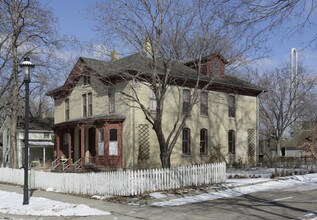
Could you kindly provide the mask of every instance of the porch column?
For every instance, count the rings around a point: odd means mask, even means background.
[[[68,159],[70,159],[68,162],[68,164],[72,164],[72,152],[71,154],[72,148],[71,133],[71,129],[68,129]]]
[[[95,136],[95,142],[96,156],[98,155],[99,149],[99,128],[96,127]]]
[[[56,149],[55,147],[56,153],[56,158],[59,158],[60,156],[60,132],[58,131],[57,130],[55,138],[56,144]]]
[[[82,125],[80,126],[81,138],[81,147],[80,145],[81,149],[81,156],[80,154],[81,159],[81,163],[84,163],[85,157],[85,142],[84,144],[85,138],[84,139],[85,135],[85,130],[84,125]]]
[[[123,134],[122,136],[123,128],[123,123],[121,122],[119,123],[118,136],[118,147],[119,157],[119,161],[118,165],[120,168],[123,167],[123,163],[122,165],[123,161],[122,159],[123,153],[123,142],[122,138]]]
[[[43,147],[43,164],[45,167],[46,159],[46,154],[45,147]]]

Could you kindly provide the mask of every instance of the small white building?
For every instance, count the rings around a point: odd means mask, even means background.
[[[53,130],[54,118],[30,118],[29,125],[29,165],[38,165],[45,166],[46,163],[50,163],[53,159],[54,145],[54,134]],[[2,154],[1,167],[10,167],[10,152],[11,148],[10,127],[10,119],[11,118],[7,117],[0,129],[2,136]],[[17,154],[18,166],[22,167],[24,159],[24,120],[22,117],[19,121],[17,128]]]

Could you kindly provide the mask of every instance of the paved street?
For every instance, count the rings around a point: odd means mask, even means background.
[[[317,218],[317,190],[297,191],[273,191],[253,193],[248,195],[233,198],[212,200],[210,201],[182,206],[168,207],[135,206],[112,203],[91,199],[56,193],[37,190],[33,192],[33,196],[43,197],[69,203],[77,203],[89,205],[90,207],[112,212],[112,215],[107,216],[73,217],[60,217],[59,219],[114,219],[118,220],[125,219],[210,219],[224,219],[228,220],[233,219],[235,220],[240,219],[306,219]],[[56,217],[43,217],[19,216],[0,214],[0,218],[4,219],[58,219]],[[11,191],[22,193],[22,188],[14,186],[0,184],[0,190]]]
[[[221,199],[200,203],[177,207],[166,207],[160,210],[164,214],[161,216],[173,216],[173,219],[222,219],[231,220],[244,219],[289,219],[309,219],[313,217],[317,217],[317,190],[308,190],[310,191],[293,192],[289,191],[279,192],[274,191],[255,193],[239,197],[225,199]],[[160,218],[152,218],[156,220]],[[173,213],[178,213],[174,215]]]

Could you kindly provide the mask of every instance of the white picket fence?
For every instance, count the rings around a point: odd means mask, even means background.
[[[49,190],[66,193],[89,195],[120,195],[124,196],[137,195],[147,192],[162,190],[174,189],[183,187],[204,185],[222,183],[226,181],[226,163],[217,163],[215,164],[207,164],[187,166],[181,166],[176,168],[166,169],[131,170],[94,173],[60,173],[37,171],[31,171],[29,176],[30,182],[30,188]],[[24,173],[23,169],[0,168],[0,182],[23,185],[24,181]]]

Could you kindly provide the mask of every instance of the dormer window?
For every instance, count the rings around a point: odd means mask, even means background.
[[[219,62],[218,61],[214,61],[213,64],[213,76],[219,76]]]
[[[83,79],[84,82],[82,83],[85,85],[90,85],[90,76],[86,76],[86,74]]]

